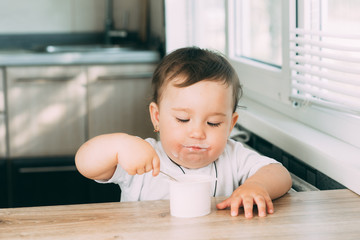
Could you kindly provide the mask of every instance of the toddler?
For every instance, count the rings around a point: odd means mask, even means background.
[[[228,61],[218,53],[194,47],[189,47],[176,50],[162,59],[155,71],[152,79],[153,91],[153,99],[149,106],[150,115],[155,132],[158,132],[160,141],[150,138],[144,140],[138,137],[122,133],[104,134],[89,140],[80,147],[75,157],[77,169],[86,177],[105,183],[114,183],[119,185],[121,189],[121,201],[134,201],[168,199],[169,195],[168,183],[166,178],[157,177],[160,169],[171,175],[186,174],[205,174],[217,179],[213,184],[213,196],[229,196],[226,200],[216,205],[218,209],[230,208],[231,216],[238,216],[240,206],[244,208],[245,217],[250,219],[253,215],[253,206],[257,205],[259,217],[274,212],[272,200],[285,194],[291,188],[291,178],[287,170],[280,164],[274,160],[260,155],[253,151],[243,147],[241,143],[229,139],[230,133],[238,119],[237,106],[241,91],[239,80],[236,73]]]

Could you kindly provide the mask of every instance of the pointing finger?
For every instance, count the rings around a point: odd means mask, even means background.
[[[224,209],[228,207],[229,207],[229,203],[230,205],[229,200],[230,199],[227,199],[217,204],[216,207],[220,210]]]
[[[152,174],[154,177],[158,175],[160,171],[160,160],[157,154],[156,153],[152,161],[153,174],[152,172]]]

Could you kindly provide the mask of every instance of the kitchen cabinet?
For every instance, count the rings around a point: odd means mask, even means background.
[[[48,205],[104,202],[119,201],[121,190],[117,184],[99,184],[80,175],[76,169],[74,162],[74,155],[81,144],[91,137],[101,134],[122,131],[142,137],[155,137],[148,112],[148,108],[151,92],[151,77],[160,56],[152,51],[135,51],[121,54],[78,53],[13,55],[9,58],[5,55],[0,57],[7,62],[6,66],[0,68],[0,207],[18,207]]]
[[[121,191],[116,184],[99,184],[80,175],[76,169],[74,162],[74,156],[79,146],[89,138],[105,133],[118,132],[124,132],[145,138],[150,137],[155,137],[149,115],[148,106],[151,95],[151,77],[156,65],[151,63],[132,63],[126,64],[85,66],[86,65],[64,66],[17,66],[4,68],[7,83],[0,86],[6,86],[7,95],[7,109],[0,117],[0,151],[0,186],[0,206],[18,207],[68,204],[106,202],[119,201]],[[5,130],[5,112],[8,118],[8,130]],[[9,146],[5,145],[6,139]]]
[[[5,157],[6,157],[6,133],[5,118],[5,114],[0,113],[0,158]]]
[[[119,65],[95,66],[88,67],[88,98],[89,110],[88,114],[89,124],[89,138],[105,133],[120,132],[124,132],[144,138],[149,137],[155,137],[149,115],[148,107],[151,95],[151,78],[156,65],[154,64],[123,64]]]
[[[83,66],[30,66],[26,67],[6,67],[7,82],[9,137],[9,157],[34,156],[56,156],[73,155],[86,138],[86,127],[85,123],[86,113],[86,72]]]
[[[0,68],[0,208],[7,206],[8,201],[8,187],[7,170],[6,151],[6,137],[5,116],[5,108],[4,87],[4,73],[3,68]]]
[[[3,113],[4,113],[5,109],[5,105],[4,88],[4,72],[3,68],[0,68],[0,114]]]
[[[82,176],[76,169],[73,156],[63,156],[61,157],[52,157],[51,159],[44,157],[20,158],[15,158],[11,160],[11,179],[12,185],[11,194],[11,207],[43,206],[48,205],[76,204],[101,202],[120,201],[120,190],[118,186],[114,184],[99,184]]]
[[[92,180],[89,180],[89,195],[88,202],[92,203],[111,202],[119,202],[120,200],[121,190],[117,184],[101,184],[96,182]]]
[[[0,68],[0,158],[6,156],[6,135],[5,116],[5,104],[4,77],[4,72],[2,68]]]
[[[3,208],[7,206],[8,202],[8,180],[7,167],[7,163],[5,159],[0,158],[0,208]]]
[[[12,190],[12,207],[42,206],[47,205],[72,204],[87,202],[87,199],[89,199],[87,179],[80,175],[75,168],[73,157],[59,157],[50,159],[44,158],[25,158],[13,159],[11,160]]]

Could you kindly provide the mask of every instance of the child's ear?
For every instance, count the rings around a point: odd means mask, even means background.
[[[158,130],[159,126],[159,109],[158,105],[154,102],[151,102],[149,106],[149,110],[152,123],[155,130]]]
[[[237,112],[234,112],[232,116],[231,124],[231,128],[229,133],[230,135],[230,133],[234,127],[237,122],[239,116]]]

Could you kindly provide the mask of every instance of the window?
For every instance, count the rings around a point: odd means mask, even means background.
[[[247,0],[238,0],[234,2],[236,7],[232,10],[236,11],[236,20],[238,29],[236,29],[235,51],[237,57],[242,57],[269,64],[274,66],[281,67],[282,62],[281,49],[281,0],[259,0],[255,1]]]
[[[225,0],[175,0],[165,0],[166,44],[166,51],[170,52],[178,48],[189,46],[196,46],[216,50],[225,54],[226,41],[225,10]]]
[[[191,1],[192,5],[193,17],[192,40],[192,44],[200,47],[207,48],[217,50],[224,53],[226,44],[225,27],[225,0],[197,0],[195,1]]]
[[[351,73],[337,73],[345,81],[351,81],[351,84],[347,83],[332,82],[323,76],[335,76],[334,69],[326,69],[321,66],[321,80],[316,76],[308,76],[309,73],[302,73],[296,68],[309,65],[300,63],[299,59],[294,60],[302,55],[301,51],[292,49],[301,45],[294,43],[295,36],[304,36],[293,32],[306,29],[320,34],[316,36],[310,35],[311,40],[320,40],[320,44],[330,45],[339,44],[328,36],[336,34],[353,37],[341,40],[342,45],[356,49],[360,47],[356,45],[360,41],[353,36],[360,34],[359,17],[360,1],[356,0],[209,0],[165,0],[166,43],[168,52],[180,47],[197,45],[197,46],[225,51],[238,74],[244,89],[245,96],[267,107],[303,123],[311,127],[359,148],[360,148],[360,135],[353,132],[360,132],[360,116],[352,110],[344,112],[344,105],[334,110],[332,107],[339,104],[320,105],[326,98],[303,92],[296,88],[296,84],[302,84],[298,77],[305,77],[321,83],[310,87],[319,90],[320,86],[326,85],[333,89],[341,89],[352,103],[356,103],[353,97],[358,97],[359,77]],[[310,51],[321,52],[320,56],[312,56],[311,61],[317,61],[322,64],[353,69],[358,76],[359,52],[354,51],[338,54],[341,58],[345,57],[352,60],[343,62],[341,67],[338,60],[323,57],[329,54],[334,54],[334,50],[322,48],[320,50],[313,47]],[[314,100],[304,99],[304,96],[312,96]],[[311,71],[319,71],[315,67]],[[311,85],[307,82],[306,89]],[[321,89],[321,92],[331,90]],[[298,75],[296,80],[293,75]]]
[[[271,4],[280,5],[280,40],[273,40],[280,42],[281,63],[278,69],[272,62],[265,60],[259,56],[249,55],[243,48],[242,42],[251,36],[242,36],[243,24],[251,25],[248,18],[243,16],[244,6],[250,11],[249,15],[254,15],[257,10],[248,6],[248,0],[228,0],[228,24],[229,43],[228,54],[244,86],[245,96],[269,108],[281,113],[360,149],[360,136],[353,132],[360,132],[360,114],[358,110],[360,105],[360,76],[360,54],[360,42],[358,37],[360,33],[360,17],[358,13],[360,9],[360,1],[354,0],[271,0]],[[271,33],[267,30],[273,28],[264,28],[265,34],[276,39],[275,33]],[[264,8],[269,15],[277,12],[271,8]],[[307,47],[298,41],[300,40],[311,41]],[[259,4],[266,5],[268,1],[250,1]],[[310,70],[304,74],[298,67],[304,67]],[[320,76],[310,76],[311,73],[317,73],[321,71]],[[331,49],[333,45],[341,50]],[[317,91],[322,95],[316,95]],[[298,59],[303,56],[307,58]],[[329,45],[331,48],[324,48]],[[306,89],[311,89],[308,93]],[[332,101],[336,99],[341,101]]]

